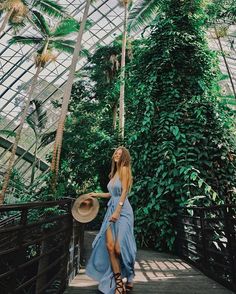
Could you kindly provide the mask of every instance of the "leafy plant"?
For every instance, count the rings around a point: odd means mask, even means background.
[[[134,207],[136,223],[135,229],[139,245],[157,248],[163,250],[173,248],[175,237],[174,221],[176,214],[176,207],[184,205],[207,205],[230,202],[234,201],[234,192],[236,180],[235,165],[236,144],[234,133],[234,117],[231,111],[220,103],[218,98],[219,92],[218,82],[219,78],[219,73],[216,55],[209,50],[204,36],[203,27],[206,22],[203,1],[188,1],[168,0],[161,7],[161,12],[152,27],[150,37],[143,41],[142,45],[134,49],[134,58],[129,70],[131,72],[127,83],[130,87],[127,91],[127,134],[126,141],[133,157],[134,176],[134,184],[130,198]]]

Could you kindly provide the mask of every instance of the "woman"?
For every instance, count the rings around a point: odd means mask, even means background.
[[[95,197],[110,198],[107,211],[104,218],[101,228],[92,245],[93,249],[86,268],[87,275],[100,282],[98,289],[105,294],[123,294],[133,289],[134,267],[136,252],[136,245],[133,232],[133,223],[134,225],[133,211],[128,199],[127,200],[127,195],[131,187],[132,182],[131,165],[131,160],[129,152],[125,147],[118,147],[115,151],[112,157],[112,165],[110,175],[109,174],[110,180],[108,184],[108,189],[109,193],[89,193],[89,195]],[[125,286],[123,282],[123,278],[128,279]]]

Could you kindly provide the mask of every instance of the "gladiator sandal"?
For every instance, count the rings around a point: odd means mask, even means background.
[[[119,294],[126,294],[126,290],[123,282],[121,278],[121,273],[115,273],[114,276],[116,284],[115,294],[117,290]]]
[[[125,289],[126,287],[126,292],[131,292],[133,289],[133,284],[132,286],[127,283],[126,282]]]

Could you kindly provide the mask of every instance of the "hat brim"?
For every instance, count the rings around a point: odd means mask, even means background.
[[[84,194],[77,198],[74,203],[71,210],[72,214],[72,215],[78,222],[83,223],[87,223],[91,221],[97,216],[99,209],[99,203],[97,199],[88,195]]]

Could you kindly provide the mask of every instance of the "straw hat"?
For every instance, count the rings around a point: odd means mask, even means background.
[[[71,211],[74,218],[78,221],[82,223],[87,223],[93,220],[96,216],[98,212],[99,208],[99,203],[97,199],[86,194],[84,194],[77,198],[74,203]]]

